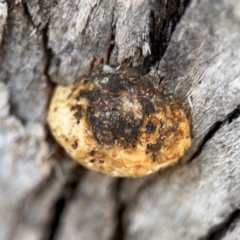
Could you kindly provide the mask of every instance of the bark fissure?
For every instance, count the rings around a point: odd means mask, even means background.
[[[220,225],[216,227],[213,228],[215,229],[211,229],[207,237],[202,238],[202,240],[204,239],[207,240],[218,240],[223,239],[227,232],[230,231],[235,230],[233,229],[237,226],[236,225],[240,220],[240,211],[238,208],[231,213],[229,215],[224,222]]]
[[[112,52],[114,48],[115,42],[115,36],[116,26],[116,22],[114,22],[114,16],[115,8],[113,8],[112,13],[112,22],[111,33],[111,37],[109,41],[109,46],[107,50],[106,57],[106,64],[110,64],[110,57]]]
[[[50,77],[48,73],[50,65],[52,54],[52,52],[50,48],[48,48],[48,23],[47,23],[45,28],[42,30],[41,31],[43,38],[42,36],[43,41],[42,41],[44,52],[45,50],[46,61],[45,70],[44,68],[44,73],[48,81],[52,86],[53,84],[53,83],[50,79]]]
[[[54,203],[52,209],[52,213],[49,214],[49,221],[46,226],[45,229],[42,240],[53,240],[55,239],[59,229],[59,225],[61,221],[62,215],[67,206],[71,203],[71,201],[75,194],[75,192],[79,184],[85,173],[85,170],[80,166],[76,166],[78,167],[73,168],[71,172],[68,175],[68,177],[61,191],[59,196]]]
[[[191,159],[187,162],[189,163],[193,161],[198,156],[199,156],[202,151],[202,150],[207,143],[215,134],[220,128],[222,124],[222,123],[223,122],[219,121],[214,124],[203,138],[203,139],[199,145],[199,147],[197,149],[190,158]]]
[[[190,158],[188,162],[189,163],[193,161],[197,156],[199,156],[202,151],[202,150],[209,140],[213,138],[213,137],[216,133],[216,132],[220,130],[222,126],[226,124],[230,124],[235,120],[240,117],[240,105],[238,105],[235,109],[226,116],[223,120],[219,121],[218,121],[211,127],[207,133],[203,138],[203,139],[199,145],[199,146],[197,149]]]
[[[159,20],[157,14],[156,17],[153,13],[152,18],[153,22],[152,23],[152,41],[153,47],[155,50],[155,62],[152,63],[156,65],[156,62],[161,61],[166,51],[172,35],[173,34],[175,29],[182,18],[189,4],[190,0],[187,0],[183,1],[176,1],[175,9],[173,6],[173,2],[169,1],[167,1],[166,6],[166,12],[168,13],[167,18],[160,23],[160,25],[159,24]],[[161,30],[159,32],[159,30],[158,25],[159,25],[159,26]],[[160,49],[157,48],[161,45]],[[166,33],[164,34],[161,33]]]
[[[27,4],[24,2],[22,3],[24,8],[24,12],[25,14],[32,26],[36,27],[34,23],[31,15],[28,8]]]
[[[232,123],[232,121],[233,121],[240,117],[240,105],[238,105],[237,108],[232,111],[228,116],[226,120],[228,124]]]
[[[240,90],[239,68],[240,52],[238,47],[240,15],[238,0],[226,1],[171,0],[163,1],[109,1],[105,0],[89,1],[6,0],[0,2],[0,37],[2,41],[0,49],[0,188],[2,193],[0,200],[0,239],[30,239],[59,240],[68,238],[121,240],[128,239],[175,239],[202,239],[207,240],[230,239],[238,239],[240,229],[239,190],[239,145],[240,103],[238,98]],[[108,74],[118,73],[118,69],[151,75],[151,81],[165,94],[173,93],[181,100],[191,96],[193,123],[193,146],[178,166],[141,179],[114,179],[85,170],[69,159],[55,140],[51,137],[46,125],[48,102],[55,84],[70,84],[85,76],[93,77],[99,73]],[[52,170],[54,164],[56,176]]]
[[[123,202],[122,202],[120,197],[121,187],[123,183],[123,179],[118,179],[116,182],[114,191],[115,193],[116,209],[115,215],[116,221],[116,227],[113,235],[112,240],[124,240],[125,238],[124,232],[125,234],[125,232],[123,215],[126,208],[126,204]]]

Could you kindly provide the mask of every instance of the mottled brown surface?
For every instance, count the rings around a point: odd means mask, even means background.
[[[104,76],[93,79],[84,79],[78,84],[66,87],[62,86],[58,86],[55,91],[49,108],[48,121],[49,125],[54,137],[67,152],[76,160],[83,165],[90,169],[108,174],[112,176],[139,177],[150,174],[162,168],[175,164],[184,154],[191,144],[190,129],[190,124],[185,112],[187,108],[182,105],[170,96],[163,96],[160,92],[156,90],[148,79],[134,74],[120,74],[109,76]]]

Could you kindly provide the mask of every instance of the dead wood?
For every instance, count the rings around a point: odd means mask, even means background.
[[[238,0],[221,1],[196,1],[187,2],[174,0],[160,1],[110,1],[106,0],[84,1],[36,1],[9,1],[0,0],[0,175],[0,239],[129,239],[238,239],[239,234],[240,180],[239,182],[240,136],[240,5]],[[55,83],[69,84],[78,81],[81,77],[99,74],[113,74],[118,69],[137,72],[150,78],[155,86],[165,94],[172,94],[189,105],[191,112],[193,145],[178,166],[141,179],[117,179],[90,172],[76,165],[55,142],[50,135],[46,123],[47,106]]]

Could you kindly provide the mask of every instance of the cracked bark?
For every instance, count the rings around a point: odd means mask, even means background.
[[[143,1],[53,1],[5,1],[1,0],[0,5],[0,180],[1,195],[0,200],[0,239],[123,239],[128,240],[139,239],[190,239],[238,239],[240,228],[239,222],[240,190],[239,174],[240,144],[240,47],[240,5],[237,0],[221,1],[183,1],[171,0],[163,2]],[[85,170],[81,166],[76,166],[50,136],[46,124],[47,105],[55,82],[67,84],[77,81],[81,76],[102,73],[111,73],[118,67],[148,75],[156,87],[166,94],[172,93],[191,106],[193,133],[193,145],[179,165],[171,169],[140,179],[115,179]]]

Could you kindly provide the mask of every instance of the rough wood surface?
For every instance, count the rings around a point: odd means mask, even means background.
[[[188,5],[181,1],[94,1],[46,1],[0,1],[0,192],[0,239],[91,239],[160,239],[212,239],[238,239],[239,231],[240,184],[239,179],[240,137],[240,4],[238,0],[191,1]],[[88,171],[76,165],[53,140],[46,126],[46,115],[48,102],[52,92],[53,83],[62,83],[67,84],[77,81],[82,75],[114,72],[116,68],[126,69],[148,75],[155,85],[166,94],[172,93],[191,107],[193,134],[193,145],[180,164],[174,168],[140,179],[116,179]]]
[[[2,41],[3,30],[6,23],[7,15],[7,6],[6,2],[2,2],[1,0],[0,5],[0,45]]]

